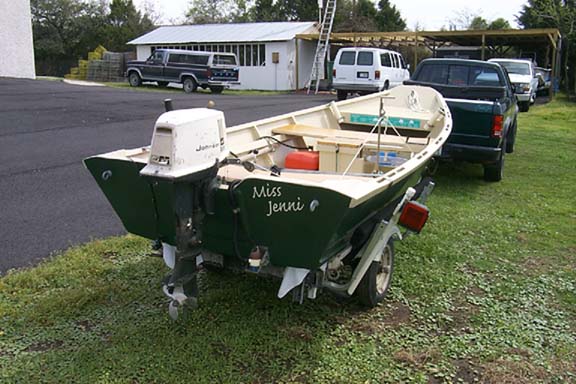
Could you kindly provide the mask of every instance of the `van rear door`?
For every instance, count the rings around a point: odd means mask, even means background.
[[[336,68],[336,75],[333,80],[335,83],[345,85],[354,85],[354,80],[356,76],[355,69],[356,55],[356,51],[352,50],[340,50],[340,56],[335,66]]]
[[[354,79],[355,83],[359,89],[366,89],[375,87],[374,82],[375,78],[374,73],[375,69],[374,68],[375,64],[374,53],[373,51],[359,51],[357,55],[356,64],[356,71]]]

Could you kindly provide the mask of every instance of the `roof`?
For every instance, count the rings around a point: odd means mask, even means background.
[[[212,24],[194,25],[166,26],[160,27],[129,42],[130,45],[167,44],[202,43],[245,42],[285,41],[294,39],[297,34],[310,33],[319,33],[315,22],[267,22],[265,23]]]
[[[515,29],[505,30],[477,30],[455,31],[429,31],[407,32],[367,32],[331,33],[331,42],[336,43],[363,45],[373,45],[377,44],[389,47],[423,45],[433,45],[454,44],[462,46],[481,46],[483,41],[487,46],[498,45],[512,45],[522,47],[533,47],[539,44],[552,45],[555,49],[560,36],[559,29],[531,29],[519,30]],[[318,33],[314,34],[299,34],[297,38],[308,40],[318,40]]]

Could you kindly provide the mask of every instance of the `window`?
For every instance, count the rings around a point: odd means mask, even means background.
[[[245,60],[245,65],[248,66],[252,66],[252,46],[250,45],[246,45],[245,48],[246,57]]]
[[[496,70],[492,68],[472,67],[471,72],[471,80],[470,84],[476,86],[501,86],[501,83],[498,74]]]
[[[406,69],[407,69],[407,66],[402,55],[399,55],[400,62],[401,66],[401,68]]]
[[[392,67],[392,63],[390,58],[390,54],[388,53],[384,53],[380,55],[381,65],[387,67]]]
[[[447,85],[467,85],[468,83],[469,67],[460,65],[452,65],[449,67],[448,80]]]
[[[260,44],[259,47],[259,66],[264,66],[266,62],[266,55],[265,44]]]
[[[237,65],[235,57],[230,55],[214,55],[213,64],[216,65]]]
[[[391,53],[391,55],[393,66],[394,68],[398,68],[400,67],[398,57],[398,55],[394,53]]]
[[[357,64],[360,65],[370,66],[373,65],[373,53],[371,52],[359,52],[358,55],[357,60]]]
[[[356,53],[351,51],[344,51],[346,52],[342,52],[339,63],[341,65],[354,65],[355,63]]]
[[[169,54],[168,62],[171,63],[186,63],[187,61],[185,55],[170,53],[172,54]]]
[[[244,66],[246,65],[245,58],[245,46],[243,45],[239,45],[239,60],[240,66]]]
[[[425,64],[420,70],[417,78],[423,82],[439,84],[446,84],[448,76],[448,66],[440,64]]]
[[[147,60],[147,61],[151,61],[156,64],[161,63],[162,63],[163,59],[163,52],[154,52]]]

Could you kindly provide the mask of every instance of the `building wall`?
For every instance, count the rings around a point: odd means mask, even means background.
[[[297,89],[297,78],[296,73],[297,67],[299,72],[298,79],[298,88],[303,88],[306,84],[306,82],[309,77],[312,65],[315,47],[313,43],[299,41],[298,65],[296,65],[296,43],[294,39],[293,40],[277,42],[269,42],[265,43],[265,58],[262,66],[240,66],[240,85],[232,85],[232,89],[245,90],[293,90]],[[151,53],[151,46],[137,46],[137,60],[145,60]],[[273,53],[278,52],[278,63],[273,63]],[[245,44],[257,44],[248,42]]]
[[[316,52],[317,43],[311,41],[301,40],[298,43],[298,51],[299,49],[298,58],[298,88],[302,89],[306,87],[310,78],[311,73],[314,60],[315,50]]]
[[[0,77],[35,78],[34,51],[33,45],[30,0],[19,0],[17,1],[0,1],[0,15],[2,15],[2,20],[0,23],[0,50],[2,53],[0,56]]]

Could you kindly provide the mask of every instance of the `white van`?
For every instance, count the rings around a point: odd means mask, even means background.
[[[382,91],[402,84],[404,80],[409,79],[410,75],[404,59],[400,53],[384,49],[361,47],[354,47],[350,48],[343,48],[338,51],[335,60],[333,70],[333,88],[337,90],[337,96],[338,100],[343,100],[347,98],[348,93],[366,93]]]

